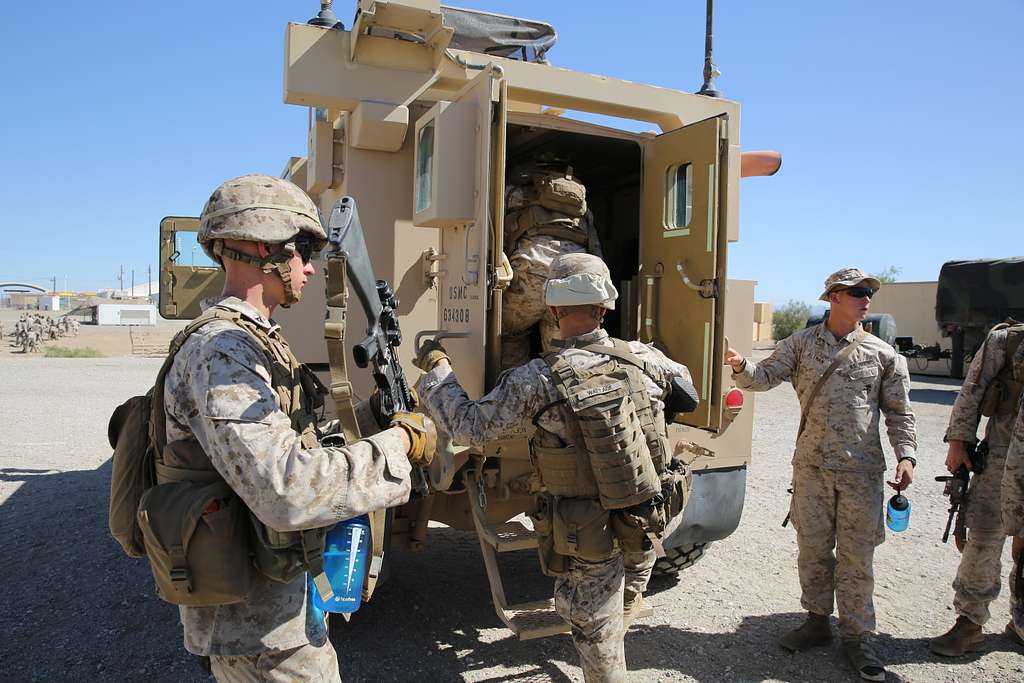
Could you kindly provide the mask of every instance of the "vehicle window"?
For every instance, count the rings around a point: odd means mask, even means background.
[[[217,264],[209,258],[198,243],[196,232],[175,232],[175,248],[177,255],[173,260],[175,265],[179,266],[201,268],[219,268]]]
[[[415,203],[415,212],[419,213],[429,208],[431,204],[434,142],[434,121],[430,121],[420,129],[417,141],[416,154]]]
[[[666,230],[675,230],[687,228],[691,222],[693,205],[692,166],[690,162],[669,168],[667,174],[665,195],[666,199],[665,226]]]

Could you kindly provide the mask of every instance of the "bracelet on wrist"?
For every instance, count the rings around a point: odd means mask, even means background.
[[[898,463],[905,461],[909,461],[912,467],[916,468],[917,461],[914,457],[908,456],[903,456],[898,459]]]

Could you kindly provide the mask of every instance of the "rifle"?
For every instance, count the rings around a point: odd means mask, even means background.
[[[949,513],[942,537],[942,542],[947,543],[955,518],[956,523],[953,533],[958,549],[961,548],[966,537],[966,528],[962,512],[968,500],[969,486],[972,474],[976,476],[984,471],[987,463],[988,446],[984,440],[969,448],[968,452],[971,464],[970,471],[965,465],[961,465],[954,474],[934,477],[936,481],[945,482],[945,486],[943,494],[949,497],[950,501]]]
[[[332,210],[328,225],[328,244],[325,256],[330,264],[332,259],[342,259],[348,280],[360,302],[367,318],[367,337],[353,347],[353,356],[358,368],[371,366],[373,379],[378,389],[380,400],[380,418],[390,421],[396,412],[414,410],[413,396],[398,358],[396,348],[401,344],[402,336],[397,315],[398,301],[388,282],[375,278],[365,243],[365,239],[354,198],[346,196],[339,199]],[[413,492],[422,496],[429,495],[429,488],[421,468],[414,467],[412,471]]]

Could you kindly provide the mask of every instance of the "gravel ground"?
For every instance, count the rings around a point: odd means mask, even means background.
[[[110,456],[105,433],[107,418],[118,403],[150,386],[160,361],[145,358],[57,359],[4,355],[0,357],[0,587],[1,679],[13,681],[206,681],[182,648],[176,609],[155,599],[145,561],[127,559],[105,529]],[[740,681],[857,681],[840,660],[838,646],[796,656],[783,653],[775,643],[780,633],[801,621],[793,530],[779,528],[788,504],[789,459],[799,416],[794,392],[787,386],[757,397],[754,451],[744,516],[739,529],[675,582],[654,583],[649,598],[656,613],[633,627],[625,640],[631,680]],[[475,535],[437,527],[425,551],[395,554],[394,574],[383,590],[348,623],[336,624],[333,633],[344,680],[582,681],[575,652],[567,636],[524,642],[513,640],[494,615]],[[917,378],[912,388],[921,441],[917,483],[909,490],[914,507],[910,529],[881,545],[876,557],[879,650],[890,666],[889,681],[1007,681],[1024,679],[1024,656],[1000,635],[1008,612],[1005,592],[994,604],[983,652],[955,661],[936,659],[927,650],[927,639],[945,630],[953,622],[950,587],[958,557],[954,548],[939,541],[947,507],[933,476],[941,473],[944,450],[941,438],[958,385],[948,380]],[[514,553],[500,558],[511,601],[550,596],[550,582],[539,574],[532,553]],[[1004,578],[1010,563],[1004,553]]]

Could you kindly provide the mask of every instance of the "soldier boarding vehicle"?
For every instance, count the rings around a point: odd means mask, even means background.
[[[327,221],[342,196],[356,198],[374,271],[396,291],[398,319],[409,342],[396,349],[411,383],[420,373],[412,364],[418,344],[428,336],[442,340],[471,399],[492,388],[500,371],[502,296],[514,276],[505,252],[506,184],[514,170],[542,159],[563,161],[586,188],[586,203],[621,298],[604,323],[613,336],[652,343],[690,369],[701,404],[669,427],[672,447],[690,473],[690,493],[681,525],[663,542],[668,554],[659,560],[658,572],[675,572],[700,557],[708,543],[728,536],[740,521],[752,436],[752,398],[735,388],[721,358],[728,343],[748,355],[752,338],[753,284],[727,281],[727,245],[737,239],[740,175],[772,175],[782,161],[777,153],[740,153],[740,104],[718,97],[711,85],[710,14],[703,90],[694,94],[558,68],[546,61],[556,32],[546,23],[440,6],[436,0],[359,0],[353,26],[346,31],[325,2],[311,23],[290,23],[285,32],[284,101],[309,108],[306,155],[289,159],[281,175],[308,191]],[[515,518],[533,510],[536,487],[526,438],[490,443],[481,451],[451,448],[439,453],[426,476],[430,491],[389,514],[388,542],[416,548],[426,543],[429,521],[478,533],[497,615],[522,639],[569,631],[548,601],[508,605],[495,553],[536,548],[534,532]],[[198,224],[196,218],[167,217],[160,224],[161,273],[160,312],[167,318],[192,318],[199,314],[199,301],[217,292],[223,277],[216,268],[188,263],[189,241]],[[343,360],[325,350],[324,298],[282,311],[277,318],[298,357],[327,379]],[[650,123],[661,132],[638,133],[570,118],[570,110]],[[347,309],[346,357],[366,327],[366,313],[354,305]],[[366,398],[373,387],[368,373],[351,368],[355,396]],[[310,300],[325,296],[323,283],[311,282],[304,292]]]

